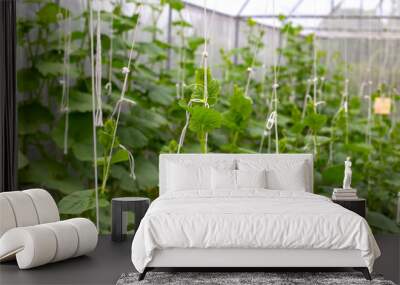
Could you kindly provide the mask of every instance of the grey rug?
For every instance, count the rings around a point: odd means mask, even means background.
[[[167,284],[175,285],[194,284],[231,285],[253,284],[282,285],[312,284],[343,285],[356,285],[360,284],[377,285],[396,285],[392,281],[384,280],[381,276],[373,275],[373,281],[366,280],[360,272],[320,272],[316,273],[310,272],[148,272],[144,280],[138,282],[138,273],[134,273],[122,274],[116,285],[132,285],[141,284],[139,285],[154,284],[160,285]]]

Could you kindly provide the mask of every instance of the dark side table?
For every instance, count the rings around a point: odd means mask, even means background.
[[[122,241],[126,239],[127,227],[127,212],[130,211],[134,213],[135,219],[135,224],[134,229],[136,233],[140,223],[146,212],[150,204],[150,199],[142,197],[122,197],[118,198],[112,198],[112,232],[111,236],[113,241]]]
[[[340,200],[332,199],[333,202],[340,205],[345,208],[356,213],[362,217],[365,218],[366,216],[366,199],[356,198],[355,199],[349,200]]]

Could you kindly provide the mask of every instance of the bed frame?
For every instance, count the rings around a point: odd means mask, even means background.
[[[139,276],[139,280],[143,280],[147,272],[156,268],[182,268],[186,269],[195,268],[213,269],[228,268],[237,271],[245,271],[249,269],[284,268],[288,269],[303,268],[352,268],[362,272],[367,281],[372,279],[359,250],[340,250],[318,249],[253,249],[245,248],[241,249],[235,248],[217,249],[171,248],[169,249],[156,250],[152,260],[145,269]],[[159,166],[160,196],[166,192],[167,174],[166,162],[171,161],[191,161],[189,162],[203,161],[230,160],[254,158],[255,159],[264,159],[268,161],[286,160],[301,161],[305,161],[307,166],[305,174],[307,178],[308,184],[306,191],[313,192],[313,158],[312,154],[160,154]]]

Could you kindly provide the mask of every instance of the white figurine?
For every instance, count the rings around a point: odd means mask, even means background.
[[[350,161],[350,157],[347,157],[346,161],[345,162],[344,181],[343,179],[343,189],[352,189],[351,187],[352,169],[351,171],[352,162]]]

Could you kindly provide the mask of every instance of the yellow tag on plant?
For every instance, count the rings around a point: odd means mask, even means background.
[[[390,114],[391,110],[391,98],[383,97],[376,97],[374,103],[374,113],[377,114],[386,115]]]

